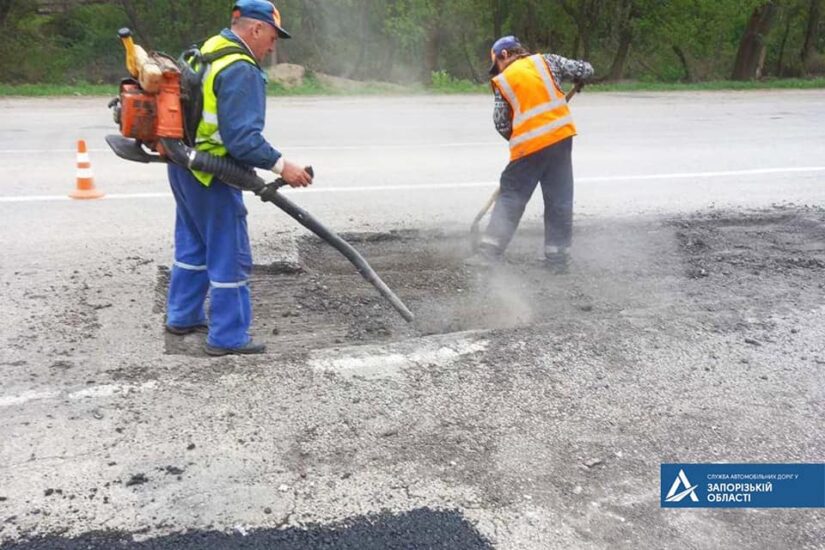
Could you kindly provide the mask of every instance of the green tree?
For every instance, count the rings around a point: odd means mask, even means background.
[[[491,42],[503,34],[516,34],[530,49],[590,60],[603,80],[635,79],[665,81],[698,81],[734,77],[748,79],[769,76],[825,75],[824,0],[277,0],[286,27],[294,33],[295,39],[279,42],[276,61],[302,64],[314,71],[356,79],[431,82],[434,72],[442,79],[485,80]],[[231,0],[0,0],[0,79],[5,82],[70,82],[74,80],[114,82],[123,74],[123,53],[115,34],[119,27],[130,26],[142,46],[176,55],[188,45],[203,40],[229,23]]]
[[[823,33],[821,31],[823,19],[823,0],[809,0],[806,12],[806,16],[804,37],[800,55],[803,71],[806,74],[812,72],[815,67],[814,63],[817,57],[817,46]]]

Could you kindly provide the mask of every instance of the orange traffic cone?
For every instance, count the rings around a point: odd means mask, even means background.
[[[104,193],[100,192],[95,188],[93,174],[85,140],[78,140],[77,145],[77,165],[76,188],[69,196],[74,199],[95,199],[103,197]]]

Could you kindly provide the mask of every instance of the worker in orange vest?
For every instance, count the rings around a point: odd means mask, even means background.
[[[555,272],[566,273],[572,234],[573,178],[571,154],[573,137],[576,131],[565,96],[558,85],[563,81],[583,82],[592,77],[594,70],[586,61],[572,60],[553,54],[532,54],[512,35],[496,40],[491,51],[492,64],[490,71],[495,99],[494,120],[497,131],[510,143],[510,161],[500,178],[500,194],[492,213],[490,222],[481,240],[477,254],[466,260],[467,265],[487,266],[499,260],[514,234],[527,204],[536,186],[540,181],[544,200],[545,248],[545,264]]]

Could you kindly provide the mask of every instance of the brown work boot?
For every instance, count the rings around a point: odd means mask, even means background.
[[[228,355],[245,355],[262,354],[266,352],[266,346],[264,344],[251,340],[242,346],[235,348],[223,348],[211,346],[207,343],[205,346],[205,351],[208,355],[218,357]]]

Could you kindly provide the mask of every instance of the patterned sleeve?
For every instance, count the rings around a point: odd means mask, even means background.
[[[557,83],[568,81],[586,81],[593,77],[594,71],[592,65],[585,61],[568,59],[556,54],[544,54],[544,57]]]
[[[497,87],[494,92],[495,96],[493,118],[496,129],[498,132],[504,139],[509,140],[512,133],[512,123],[513,115],[512,110],[508,102],[503,97]]]

